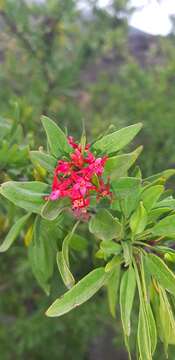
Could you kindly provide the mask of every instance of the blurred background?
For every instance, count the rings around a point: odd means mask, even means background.
[[[112,123],[115,129],[142,121],[145,128],[137,138],[136,144],[144,144],[144,152],[139,161],[144,177],[175,165],[175,4],[175,0],[88,0],[0,0],[0,180],[40,178],[41,174],[34,172],[30,163],[27,144],[33,149],[45,144],[45,137],[40,122],[41,113],[49,116],[78,139],[81,134],[83,119],[89,140],[105,132]],[[112,320],[108,312],[107,303],[103,294],[98,295],[82,307],[59,319],[47,319],[43,313],[51,301],[39,288],[31,272],[27,256],[26,248],[21,240],[6,254],[1,255],[0,268],[0,360],[18,359],[41,360],[51,359],[66,360],[124,360],[128,358],[123,348],[123,343],[120,320]],[[0,236],[2,240],[10,226],[14,221],[16,210],[10,203],[0,200]],[[74,260],[74,273],[80,275],[87,272],[91,265],[90,257],[85,250],[83,270],[79,265],[82,261],[82,256]],[[60,294],[65,290],[56,272],[53,285]],[[160,345],[154,359],[165,359]],[[175,352],[172,347],[169,359],[174,360]],[[134,314],[133,322],[137,320]]]

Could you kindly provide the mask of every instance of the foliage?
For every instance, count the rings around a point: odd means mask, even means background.
[[[97,133],[100,127],[105,128],[107,119],[117,125],[133,124],[136,120],[141,121],[144,125],[144,131],[139,140],[143,145],[146,151],[141,155],[140,163],[146,177],[151,173],[159,171],[163,168],[168,167],[174,166],[174,156],[175,148],[173,134],[175,130],[174,113],[174,104],[173,99],[174,95],[174,85],[172,81],[174,70],[174,62],[171,41],[166,39],[162,44],[157,39],[157,45],[155,44],[154,64],[150,55],[150,63],[144,67],[137,63],[135,59],[125,56],[123,63],[118,65],[111,78],[111,74],[106,71],[105,75],[101,75],[96,83],[86,85],[88,90],[90,87],[91,97],[91,111],[98,124]],[[101,121],[99,123],[99,112]],[[149,52],[148,54],[148,62],[149,60]]]
[[[1,106],[0,133],[0,183],[11,181],[3,187],[8,194],[10,187],[15,198],[12,202],[2,197],[0,199],[0,224],[1,252],[5,250],[14,242],[13,246],[8,255],[1,253],[1,313],[0,318],[3,328],[0,332],[0,339],[3,357],[9,359],[15,348],[15,357],[43,358],[48,356],[47,344],[49,343],[53,358],[58,358],[58,348],[60,359],[76,357],[83,359],[92,339],[107,322],[96,324],[95,312],[100,311],[101,322],[105,317],[103,289],[95,298],[75,311],[57,320],[44,318],[43,313],[51,302],[65,291],[57,279],[59,269],[63,280],[68,287],[84,277],[94,268],[105,267],[109,276],[105,287],[107,292],[111,314],[115,316],[117,306],[122,301],[122,314],[127,311],[126,317],[128,322],[129,306],[121,300],[120,289],[127,267],[121,266],[118,260],[121,251],[121,231],[120,220],[122,216],[126,217],[134,236],[140,237],[141,231],[162,219],[158,226],[154,226],[153,238],[170,234],[173,228],[174,199],[170,190],[164,192],[164,181],[174,174],[174,170],[160,171],[165,168],[174,167],[174,42],[174,36],[152,39],[150,51],[143,49],[144,61],[133,51],[126,20],[123,14],[129,15],[128,1],[112,1],[110,11],[100,9],[94,1],[89,1],[90,11],[87,16],[78,9],[76,1],[70,0],[66,2],[51,0],[40,3],[21,0],[17,1],[6,0],[0,2],[0,65],[1,75],[0,102]],[[82,118],[86,125],[88,138],[105,135],[139,121],[144,122],[144,130],[132,142],[137,148],[131,152],[128,146],[125,155],[121,152],[110,155],[105,167],[105,178],[110,175],[120,207],[116,201],[111,208],[105,200],[96,209],[98,215],[92,218],[88,227],[83,221],[72,235],[75,220],[66,212],[60,215],[65,204],[46,203],[41,197],[41,193],[30,192],[30,201],[25,187],[18,186],[17,182],[23,183],[37,181],[40,189],[51,188],[51,174],[58,160],[48,153],[49,139],[47,145],[43,137],[44,131],[38,120],[42,114],[50,116],[60,124],[63,130],[67,126],[77,138],[80,133],[80,125]],[[166,318],[166,336],[162,332],[159,325],[158,334],[167,352],[167,343],[172,340],[169,301],[173,309],[172,296],[168,294],[168,303],[162,285],[157,298],[159,286],[154,280],[155,289],[147,290],[155,321],[164,327]],[[173,271],[174,265],[173,240],[171,236],[155,244],[159,256]],[[135,295],[131,316],[132,331],[130,337],[131,351],[135,359],[134,345],[136,337],[138,300]],[[29,259],[33,273],[41,287],[47,292],[51,291],[51,296],[48,301],[39,291],[30,272]],[[69,265],[62,254],[62,242],[70,236],[68,244],[69,254]],[[155,176],[139,181],[140,170],[133,166],[138,157],[144,177],[158,171]],[[160,343],[153,357],[164,360],[165,356]],[[106,213],[114,227],[105,228],[104,221]],[[53,152],[60,150],[58,143],[52,140]],[[19,200],[18,193],[22,198],[23,208],[15,207]],[[146,238],[142,242],[149,253],[148,245],[151,240]],[[143,192],[140,205],[136,208],[139,201],[137,197],[138,191]],[[35,202],[35,213],[30,214],[24,209],[30,210]],[[174,359],[174,348],[169,347],[170,358]],[[145,318],[141,313],[139,325],[141,329]],[[117,331],[118,347],[123,342]],[[122,249],[126,261],[128,251],[126,247]],[[122,315],[122,323],[127,333],[128,328]],[[155,271],[155,264],[149,262],[149,268]],[[113,238],[107,242],[105,234],[110,234]],[[142,148],[137,146],[141,142],[146,150],[141,153]],[[47,241],[49,237],[51,246],[48,251]],[[128,235],[129,225],[123,225]],[[170,282],[165,276],[162,284]],[[147,183],[155,185],[145,189]],[[126,181],[127,191],[123,183],[123,177]],[[165,314],[160,323],[160,313]],[[107,128],[111,122],[116,126]],[[149,341],[147,335],[143,345]],[[12,319],[15,313],[19,319]],[[76,326],[70,328],[71,324],[76,322]],[[42,209],[42,220],[40,213],[40,205]],[[122,285],[123,292],[128,290]],[[138,337],[138,343],[144,340]],[[40,184],[47,182],[47,187]],[[41,229],[41,236],[36,235]],[[40,146],[44,144],[45,152]],[[30,257],[25,259],[27,252]],[[155,339],[155,333],[150,336]],[[151,300],[155,294],[155,301]],[[115,238],[116,227],[118,232]],[[143,260],[144,271],[146,266]],[[41,258],[36,255],[43,254]],[[85,323],[91,324],[85,327]]]
[[[50,291],[50,280],[53,275],[57,249],[57,263],[60,274],[65,285],[69,290],[62,296],[56,299],[46,312],[46,316],[53,317],[61,316],[90,299],[93,295],[106,285],[111,313],[115,316],[116,299],[119,291],[120,305],[120,312],[125,342],[130,360],[132,357],[130,348],[131,320],[131,314],[135,302],[136,290],[139,297],[139,308],[137,338],[137,350],[138,358],[151,360],[156,349],[158,338],[164,345],[165,356],[168,356],[168,345],[174,344],[175,332],[175,322],[173,312],[173,304],[175,293],[175,276],[171,268],[171,262],[174,262],[174,251],[172,247],[175,231],[174,199],[164,188],[165,182],[175,171],[169,170],[163,178],[164,173],[142,180],[141,172],[137,172],[135,176],[129,176],[128,171],[122,177],[116,176],[110,180],[113,201],[104,202],[105,198],[92,203],[88,209],[77,214],[74,210],[66,215],[67,207],[63,207],[60,214],[60,205],[61,199],[54,200],[45,213],[45,219],[43,215],[44,199],[48,193],[49,183],[39,182],[6,182],[1,185],[0,191],[3,196],[19,207],[30,213],[15,223],[1,246],[5,251],[20,233],[24,221],[29,221],[31,212],[33,216],[31,238],[27,241],[28,247],[29,260],[34,275],[39,284],[48,295]],[[76,241],[79,245],[79,236],[74,238],[74,251],[71,247],[71,239],[84,224],[88,226],[90,231],[94,236],[92,240],[97,251],[95,255],[100,262],[100,266],[98,265],[76,283],[70,268],[69,254],[76,252]],[[98,156],[107,155],[109,160],[117,155],[118,151],[127,145],[140,130],[141,124],[136,124],[104,136],[92,144],[93,151],[97,152]],[[69,151],[73,162],[73,151],[69,146],[64,133],[48,118],[43,123],[47,136],[51,153],[59,163]],[[65,222],[68,215],[73,223],[78,215],[79,219],[72,229],[67,231],[67,235],[62,242],[66,226]],[[114,163],[109,161],[108,169],[110,175],[115,170]],[[85,146],[73,144],[79,152],[85,152]],[[65,144],[58,147],[58,153],[55,147],[55,136],[56,132],[58,144]],[[99,175],[96,175],[95,182],[97,189],[100,185],[98,179]],[[44,180],[49,180],[47,173],[48,166],[46,166]],[[84,217],[84,211],[89,213],[88,217]],[[50,152],[46,157],[49,161]],[[94,156],[92,163],[96,161]]]
[[[4,262],[1,262],[1,271],[3,275],[3,284],[1,280],[1,289],[0,305],[1,311],[0,318],[1,324],[0,331],[1,351],[4,360],[8,360],[12,353],[15,358],[21,358],[48,359],[48,343],[50,348],[49,353],[53,359],[61,359],[65,358],[71,360],[74,356],[80,360],[89,352],[89,344],[92,338],[95,338],[97,334],[103,335],[104,331],[104,324],[110,322],[106,305],[103,299],[96,298],[96,301],[90,302],[86,305],[69,314],[66,318],[59,319],[50,319],[44,316],[44,309],[48,306],[51,299],[44,296],[38,287],[33,278],[28,260],[26,256],[26,248],[17,245],[12,248],[10,252],[4,254]],[[63,286],[56,275],[55,288],[53,291],[52,298],[57,294],[64,291]],[[9,276],[9,262],[10,264],[10,279]],[[68,336],[68,342],[64,339]]]

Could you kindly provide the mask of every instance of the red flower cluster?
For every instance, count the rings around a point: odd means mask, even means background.
[[[103,197],[111,196],[109,181],[106,185],[102,179],[102,175],[104,171],[104,166],[107,160],[107,156],[96,158],[90,150],[89,151],[90,146],[88,143],[83,151],[82,145],[75,143],[73,137],[68,137],[69,143],[74,150],[70,155],[70,161],[59,160],[57,166],[54,171],[54,176],[52,186],[52,191],[50,195],[46,197],[46,200],[50,200],[54,201],[60,198],[68,197],[71,201],[72,205],[72,210],[77,213],[75,215],[80,215],[87,212],[87,208],[89,207],[90,203],[90,194],[95,192],[98,200]],[[96,175],[98,178],[98,185],[94,180]]]

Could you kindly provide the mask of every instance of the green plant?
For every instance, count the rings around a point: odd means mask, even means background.
[[[0,248],[1,252],[6,251],[17,238],[25,225],[28,229],[25,238],[32,270],[39,284],[48,295],[50,291],[50,280],[53,276],[54,266],[57,260],[58,268],[64,284],[69,290],[52,304],[45,314],[50,317],[60,316],[85,302],[104,286],[106,287],[111,314],[114,318],[118,300],[120,304],[120,311],[126,346],[131,360],[130,346],[129,342],[131,331],[131,316],[137,292],[139,299],[139,310],[137,336],[137,354],[139,359],[151,360],[156,348],[158,337],[163,342],[166,355],[168,355],[168,344],[174,344],[175,332],[174,308],[175,284],[175,276],[172,269],[172,265],[175,260],[175,252],[173,248],[175,232],[175,201],[170,190],[165,189],[166,180],[175,174],[175,170],[167,170],[142,180],[140,168],[133,166],[141,151],[140,147],[127,155],[120,152],[137,134],[142,127],[139,123],[105,135],[90,145],[86,145],[86,137],[84,131],[80,141],[80,145],[74,142],[72,138],[68,141],[66,136],[60,128],[49,118],[43,117],[42,122],[46,132],[48,143],[48,151],[31,151],[30,156],[33,163],[42,173],[43,181],[16,182],[10,181],[1,184],[0,194],[20,208],[24,209],[27,213],[14,224]],[[94,268],[76,283],[70,268],[70,262],[76,252],[86,252],[90,242],[92,243]],[[74,195],[77,190],[77,183],[79,192],[78,203]],[[67,188],[61,186],[68,181]],[[81,182],[78,181],[81,174]]]

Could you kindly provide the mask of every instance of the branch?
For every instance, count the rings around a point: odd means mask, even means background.
[[[36,57],[36,52],[33,48],[30,42],[24,35],[24,33],[19,30],[17,26],[8,16],[5,12],[6,11],[1,10],[0,12],[0,16],[2,17],[4,21],[7,25],[12,33],[23,43],[23,45],[27,51],[28,51],[33,55]]]

